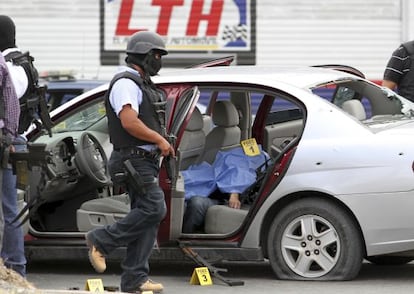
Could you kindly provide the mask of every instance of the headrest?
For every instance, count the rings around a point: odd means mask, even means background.
[[[235,106],[229,101],[217,101],[214,106],[214,109],[212,115],[212,119],[214,124],[218,126],[230,127],[237,126],[239,123],[239,117],[238,112]]]
[[[186,130],[191,131],[202,130],[203,128],[203,118],[201,113],[199,109],[196,107],[194,110],[186,128]]]
[[[342,105],[342,109],[346,112],[355,117],[359,120],[365,120],[366,118],[366,113],[364,108],[360,100],[354,99],[353,99],[345,101]]]

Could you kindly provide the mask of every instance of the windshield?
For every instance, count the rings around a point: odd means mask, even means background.
[[[387,96],[388,99],[393,100],[398,100],[401,106],[401,113],[406,116],[411,117],[413,117],[414,115],[414,103],[411,101],[396,93],[388,88],[384,87],[382,87],[382,89]]]
[[[88,129],[106,116],[106,112],[105,108],[104,101],[100,101],[100,102],[92,104],[81,110],[79,110],[67,117],[52,128],[52,133],[58,133],[74,131],[82,131]]]
[[[380,116],[392,116],[401,117],[401,114],[412,119],[414,112],[414,103],[408,100],[387,88],[379,86],[363,79],[346,79],[342,80],[332,81],[326,83],[317,85],[311,89],[313,93],[329,101],[345,111],[349,101],[355,102],[355,100],[359,101],[363,107],[364,115],[361,116],[361,121],[366,120]]]

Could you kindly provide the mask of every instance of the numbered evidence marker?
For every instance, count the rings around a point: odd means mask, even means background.
[[[211,285],[213,284],[212,281],[210,274],[210,273],[207,267],[197,267],[199,268],[195,268],[192,274],[190,282],[191,285],[200,285],[202,286],[207,285]]]
[[[102,279],[87,279],[86,284],[85,290],[91,292],[102,292],[104,291],[103,282],[102,284]]]
[[[255,156],[260,155],[260,151],[256,141],[254,138],[250,138],[252,139],[249,139],[241,141],[241,143],[244,153],[249,156]]]

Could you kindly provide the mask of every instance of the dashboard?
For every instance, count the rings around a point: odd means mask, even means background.
[[[51,151],[53,164],[50,165],[50,167],[55,174],[64,177],[70,175],[73,168],[76,168],[72,160],[75,157],[76,151],[74,140],[72,137],[67,137],[59,141],[58,141]]]
[[[39,181],[37,192],[46,202],[51,202],[68,198],[72,190],[76,188],[81,180],[86,180],[88,184],[85,186],[92,187],[96,186],[96,174],[100,174],[105,173],[107,161],[106,152],[102,146],[101,140],[105,144],[110,144],[106,134],[98,132],[90,132],[85,139],[85,132],[79,131],[71,132],[57,133],[52,136],[44,135],[35,140],[34,144],[46,144],[45,151],[48,155],[41,167],[36,169],[37,177]],[[96,154],[101,155],[103,156],[96,156]]]

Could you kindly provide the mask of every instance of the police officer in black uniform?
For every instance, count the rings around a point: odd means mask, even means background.
[[[152,32],[142,31],[131,36],[127,46],[126,67],[113,77],[106,98],[106,107],[110,139],[114,148],[109,161],[109,168],[112,175],[125,161],[132,164],[134,171],[139,175],[140,183],[132,183],[131,176],[126,184],[131,203],[131,210],[125,217],[112,225],[90,231],[86,235],[86,240],[89,247],[89,258],[96,271],[102,272],[106,269],[105,256],[120,246],[127,246],[126,256],[121,265],[123,270],[121,278],[121,291],[135,293],[146,291],[160,292],[164,289],[162,284],[154,282],[148,278],[149,270],[148,260],[155,242],[160,221],[164,218],[166,211],[163,190],[158,186],[159,156],[174,156],[174,150],[163,134],[164,123],[162,117],[163,111],[159,109],[165,99],[163,92],[156,88],[149,76],[155,76],[160,69],[162,56],[167,54],[164,42],[160,36]]]

